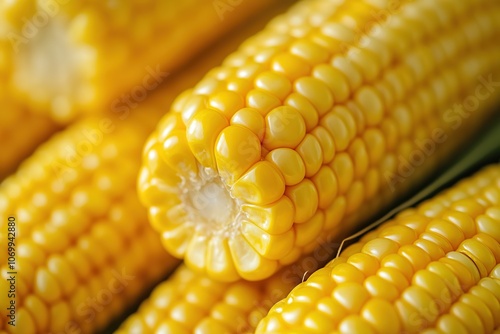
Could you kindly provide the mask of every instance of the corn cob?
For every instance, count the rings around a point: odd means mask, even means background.
[[[438,168],[485,121],[500,95],[493,85],[499,70],[500,46],[494,41],[500,29],[500,3],[496,1],[364,1],[319,0],[297,3],[288,13],[273,20],[265,30],[247,41],[219,67],[214,69],[188,94],[183,95],[161,122],[147,144],[139,182],[140,199],[148,206],[152,225],[161,233],[164,246],[174,255],[184,259],[188,266],[219,280],[262,279],[316,247],[320,236],[339,237],[360,224],[359,212],[373,213],[379,199],[384,203],[395,199]],[[454,105],[476,102],[473,116],[463,109],[453,111]],[[413,169],[402,173],[407,164]]]
[[[293,290],[287,297],[276,304],[258,326],[257,333],[285,333],[290,328],[305,333],[323,333],[327,332],[352,333],[491,333],[500,327],[500,165],[490,166],[415,208],[407,209],[377,229],[365,235],[361,241],[350,246],[338,257]]]
[[[250,282],[242,280],[230,283],[223,283],[198,274],[182,264],[169,279],[156,287],[151,296],[140,306],[139,310],[128,318],[115,334],[162,333],[196,333],[200,334],[209,333],[225,334],[234,333],[250,333],[254,331],[259,321],[265,316],[272,305],[287,295],[291,289],[301,282],[301,275],[291,275],[284,270],[263,281],[255,282]]]
[[[28,0],[24,1],[3,1],[0,5],[0,39],[3,43],[2,56],[13,61],[10,89],[37,110],[47,113],[57,121],[66,122],[73,119],[79,114],[111,108],[116,111],[143,99],[145,92],[154,88],[173,70],[219,37],[256,12],[268,6],[271,2],[262,0],[244,1],[221,0],[211,1],[196,0],[174,1],[114,1],[96,2],[57,0]]]
[[[158,118],[159,111],[147,110],[142,117],[131,116],[120,125],[108,118],[85,120],[57,135],[45,145],[41,146],[22,166],[17,173],[5,180],[0,187],[1,249],[7,250],[7,241],[13,242],[14,252],[9,259],[5,250],[0,253],[1,273],[0,291],[4,293],[15,284],[14,296],[2,296],[0,304],[2,311],[0,329],[8,333],[57,333],[79,331],[86,333],[101,329],[124,310],[127,305],[166,274],[178,261],[166,254],[153,230],[149,228],[146,214],[135,193],[135,180],[139,167],[138,158],[147,135]],[[12,300],[16,300],[15,320],[4,317]],[[7,233],[7,221],[14,221],[13,235]],[[127,158],[126,162],[117,158],[122,156]],[[15,277],[11,283],[6,279]]]

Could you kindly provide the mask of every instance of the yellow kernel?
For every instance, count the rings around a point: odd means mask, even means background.
[[[350,113],[348,109],[342,106],[337,106],[330,112],[321,119],[320,123],[329,133],[334,139],[335,145],[337,151],[342,151],[346,150],[349,145],[354,138],[356,134],[355,122]]]
[[[333,159],[335,155],[335,145],[333,137],[329,133],[323,126],[317,126],[311,133],[317,139],[320,144],[323,154],[323,164],[329,164]]]
[[[500,244],[493,238],[489,235],[483,233],[479,233],[472,238],[476,240],[485,246],[489,248],[489,249],[493,254],[495,258],[496,263],[500,263]]]
[[[69,305],[66,301],[59,301],[51,306],[49,313],[50,332],[58,332],[65,331],[68,323],[71,319],[71,311]]]
[[[49,320],[49,316],[48,309],[44,302],[36,295],[30,295],[25,298],[23,307],[33,316],[33,321],[35,325],[38,332],[45,332],[48,330]]]
[[[332,293],[332,297],[343,306],[350,312],[355,313],[359,312],[363,306],[369,298],[369,294],[361,284],[353,282],[346,282],[339,285],[334,289]]]
[[[381,262],[381,266],[383,267],[394,268],[398,270],[410,281],[414,273],[414,270],[411,263],[403,256],[400,254],[388,254]]]
[[[231,191],[232,196],[242,199],[246,202],[253,204],[266,205],[271,203],[281,198],[285,190],[285,182],[283,177],[277,168],[269,161],[260,161],[255,164],[239,179],[233,184]]]
[[[215,158],[220,176],[229,184],[233,183],[261,158],[261,145],[258,137],[253,132],[246,128],[235,125],[224,128],[220,133],[216,142],[215,151]]]
[[[450,242],[454,250],[458,248],[459,244],[465,239],[464,233],[455,225],[447,221],[439,219],[434,219],[427,225],[426,231],[430,231],[442,236]]]
[[[279,169],[285,180],[285,184],[288,186],[294,185],[298,183],[303,180],[306,174],[306,168],[303,160],[297,151],[287,148],[279,148],[273,150],[266,155],[265,159],[271,162]]]
[[[412,264],[414,271],[419,271],[417,270],[424,269],[431,261],[431,257],[423,250],[415,245],[403,245],[398,251],[399,254],[403,256]]]
[[[210,277],[214,277],[221,281],[233,281],[238,280],[239,276],[233,263],[228,241],[224,236],[213,235],[210,239],[207,246],[206,263],[207,265],[206,270]]]
[[[256,109],[250,108],[244,108],[237,111],[232,117],[230,121],[231,125],[237,125],[242,126],[248,129],[254,133],[258,137],[261,142],[264,138],[265,126],[265,122],[263,117]]]
[[[309,100],[313,105],[317,111],[320,117],[322,116],[332,108],[333,104],[333,95],[325,83],[313,77],[303,77],[296,80],[294,84],[294,90]]]
[[[294,41],[290,47],[291,54],[295,55],[307,61],[309,64],[314,65],[326,62],[328,60],[329,54],[327,50],[311,41],[304,39]]]
[[[452,315],[458,319],[464,324],[467,329],[467,332],[471,333],[476,331],[484,333],[485,331],[483,324],[480,317],[478,315],[471,307],[461,302],[458,302],[453,305],[450,310],[449,314]]]
[[[361,316],[357,315],[350,315],[343,319],[339,326],[339,332],[347,334],[356,333],[362,333],[371,334],[375,332],[369,324]]]
[[[299,224],[294,224],[295,236],[296,236],[295,243],[296,247],[303,247],[311,243],[317,243],[315,240],[319,235],[323,229],[324,221],[324,215],[320,210],[307,221]]]
[[[386,150],[389,151],[396,149],[399,143],[400,136],[398,127],[393,119],[389,117],[386,117],[382,122],[380,126],[381,131],[384,135],[385,140],[386,144]]]
[[[311,179],[315,186],[318,192],[319,201],[317,206],[321,209],[327,209],[335,199],[337,195],[338,187],[338,183],[335,174],[331,168],[327,166],[322,166],[320,169]]]
[[[314,106],[305,97],[300,94],[296,93],[292,93],[292,94],[288,96],[284,103],[286,105],[294,108],[300,113],[304,120],[306,125],[306,131],[308,132],[312,130],[317,126],[319,118],[318,114]]]
[[[248,219],[264,230],[272,234],[280,234],[285,232],[290,229],[293,224],[294,216],[294,206],[291,200],[287,196],[283,196],[278,201],[266,206],[259,206],[247,204],[243,204],[241,208],[243,212],[247,214]]]
[[[269,276],[276,271],[278,265],[277,261],[264,258],[254,250],[252,246],[244,239],[242,235],[238,234],[228,240],[229,247],[235,264],[236,269],[242,278],[253,281],[260,280]]]
[[[58,255],[52,255],[47,262],[47,267],[50,273],[52,274],[59,284],[64,295],[69,296],[77,286],[79,282],[77,277],[75,273],[65,258]]]
[[[488,247],[480,242],[474,239],[465,239],[460,245],[457,250],[457,251],[462,253],[468,256],[474,263],[478,267],[484,267],[485,271],[484,277],[496,266],[497,262],[494,255]]]
[[[34,288],[35,293],[47,303],[52,303],[58,300],[62,297],[60,286],[55,278],[47,269],[43,268],[39,268],[36,273]]]
[[[338,226],[343,219],[345,215],[346,207],[347,205],[345,197],[341,196],[336,198],[332,204],[326,209],[323,210],[325,214],[325,230],[330,231],[334,228]]]
[[[437,245],[430,241],[423,239],[419,239],[414,242],[414,245],[418,247],[428,254],[430,258],[434,261],[439,259],[445,255],[445,254],[444,250]]]
[[[347,263],[341,263],[333,268],[331,272],[331,277],[336,283],[340,284],[346,282],[353,282],[357,283],[362,284],[365,279],[365,275],[357,268],[351,264]]]
[[[371,255],[375,257],[379,260],[382,260],[386,256],[390,254],[396,253],[400,247],[395,241],[389,239],[383,238],[377,238],[372,240],[371,240],[364,244],[362,248],[362,252],[366,254]]]
[[[335,56],[331,62],[331,65],[336,69],[341,72],[344,76],[348,80],[351,91],[357,90],[361,85],[363,81],[362,76],[359,70],[344,56]]]
[[[291,93],[292,89],[292,85],[289,79],[285,75],[276,72],[268,71],[269,72],[264,72],[258,75],[255,80],[255,86],[260,89],[270,93],[274,95],[282,101]]]
[[[289,80],[293,81],[297,79],[305,76],[309,74],[311,70],[310,64],[309,66],[306,61],[299,57],[288,53],[281,53],[274,57],[272,61],[271,67],[274,71],[282,73],[287,76]]]
[[[188,334],[191,332],[189,330],[185,328],[185,326],[178,322],[172,319],[165,319],[158,325],[157,330],[157,332],[162,333],[169,333]]]
[[[266,148],[271,150],[272,149],[283,147],[294,148],[301,142],[305,135],[306,131],[304,120],[298,111],[294,108],[286,106],[282,106],[274,109],[266,115],[265,119],[266,123],[266,129],[263,143]]]
[[[224,128],[228,126],[228,121],[222,114],[216,111],[208,109],[204,109],[199,111],[192,117],[187,125],[186,138],[189,146],[193,154],[200,163],[204,166],[216,169],[216,163],[214,154],[214,150],[217,138],[219,134]]]
[[[402,292],[403,291],[409,286],[409,282],[401,272],[395,268],[383,267],[383,268],[378,269],[377,276],[385,280],[398,289],[398,291]]]
[[[368,169],[369,163],[368,158],[368,154],[366,149],[365,144],[360,138],[356,138],[351,144],[348,149],[347,152],[353,157],[354,167],[355,168],[354,175],[356,179],[362,178],[366,173]]]
[[[211,95],[208,101],[208,105],[218,111],[222,113],[228,120],[240,109],[244,107],[244,101],[242,97],[238,94],[234,92],[230,91],[222,91]]]
[[[449,241],[445,239],[445,238],[438,234],[433,232],[425,232],[420,234],[420,239],[426,240],[431,242],[438,246],[446,253],[447,253],[453,250],[453,248]]]
[[[494,219],[487,215],[480,215],[476,217],[477,230],[492,237],[499,243],[500,243],[500,231],[498,228],[498,221]]]
[[[260,255],[268,259],[277,260],[283,257],[289,253],[294,245],[295,237],[295,232],[293,228],[279,235],[272,235],[261,229],[252,223],[248,222],[243,222],[241,228],[241,232],[244,237]]]
[[[406,226],[402,225],[397,225],[393,226],[382,228],[379,234],[379,237],[390,239],[397,242],[400,246],[410,244],[417,239],[417,235],[414,230]]]
[[[450,333],[463,334],[469,333],[465,325],[453,315],[449,314],[445,314],[438,319],[436,326],[436,328],[442,332],[446,333]]]
[[[365,289],[369,292],[372,297],[376,298],[380,298],[389,301],[395,301],[400,295],[400,291],[393,285],[387,280],[375,275],[376,276],[371,276],[367,277],[365,281],[363,282]]]
[[[302,141],[297,147],[296,150],[301,157],[304,163],[306,171],[305,176],[308,177],[315,175],[321,166],[323,161],[321,147],[317,139],[313,136],[307,133],[305,137]]]
[[[305,179],[298,184],[293,186],[287,187],[285,193],[291,200],[293,204],[295,209],[295,213],[294,220],[297,223],[302,223],[307,221],[316,213],[318,206],[318,194],[316,189],[313,183],[309,179]]]
[[[379,298],[373,298],[368,301],[364,306],[361,312],[361,315],[365,321],[366,321],[374,328],[376,332],[381,333],[397,333],[401,332],[401,324],[399,318],[399,316],[394,307],[389,301]]]
[[[199,322],[193,330],[193,333],[198,334],[206,334],[213,333],[228,334],[232,333],[231,329],[224,324],[215,319],[211,318],[205,318],[200,322]]]
[[[17,310],[16,319],[15,324],[16,324],[14,333],[23,333],[29,334],[33,333],[33,334],[37,332],[34,320],[31,314],[24,308],[19,308],[21,309]]]
[[[384,113],[384,108],[381,99],[377,94],[374,89],[365,86],[359,89],[355,94],[354,98],[358,106],[363,113],[365,121],[368,126],[373,126],[377,125],[382,121]]]
[[[181,117],[180,123],[177,115],[177,117],[172,116],[172,119],[169,123],[166,115],[165,119],[167,125],[162,131],[162,135],[167,136],[169,132],[176,128],[180,129],[184,128],[184,124],[188,124],[188,123],[195,114],[202,110],[206,108],[207,102],[206,96],[202,95],[196,95],[192,94],[186,100],[182,107],[179,110]]]
[[[461,296],[460,302],[467,306],[475,312],[480,318],[484,327],[485,332],[492,332],[495,325],[495,321],[494,316],[491,309],[489,309],[487,305],[478,297],[471,294],[472,293],[468,293]]]
[[[381,71],[381,66],[380,62],[379,55],[373,53],[365,49],[357,47],[351,47],[347,52],[347,58],[355,64],[360,70],[363,75],[366,82],[371,83],[380,75]]]
[[[282,105],[280,99],[272,94],[260,89],[254,89],[247,93],[246,100],[246,105],[257,110],[264,116],[268,114],[272,110]]]
[[[168,164],[168,166],[180,175],[188,175],[191,173],[197,173],[197,163],[195,157],[190,153],[188,143],[186,139],[186,134],[184,130],[177,130],[172,132],[168,138],[163,142],[163,156],[167,158],[163,160]]]
[[[363,272],[365,276],[370,276],[375,275],[380,265],[378,259],[373,256],[363,253],[356,253],[348,257],[348,262],[359,269],[359,270]]]
[[[349,84],[345,76],[337,69],[333,67],[326,64],[321,64],[314,67],[312,74],[315,78],[320,80],[325,83],[332,93],[336,103],[341,103],[347,101],[351,93]]]
[[[338,192],[341,196],[346,193],[351,185],[354,179],[354,169],[352,161],[349,155],[350,154],[344,153],[346,152],[337,154],[333,161],[330,165],[333,170],[334,171],[338,181]]]
[[[438,262],[445,264],[454,274],[458,279],[462,290],[467,291],[471,287],[475,285],[479,279],[479,271],[475,268],[471,269],[472,263],[466,263],[470,260],[460,253],[455,254],[454,258],[450,258],[449,254],[455,253],[457,252],[449,252],[445,258],[441,258]],[[461,257],[457,260],[457,254]]]

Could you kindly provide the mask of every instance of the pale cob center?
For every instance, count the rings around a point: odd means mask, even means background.
[[[181,176],[181,183],[179,187],[179,194],[185,210],[187,220],[195,223],[203,229],[206,228],[206,232],[215,233],[222,233],[226,235],[232,231],[238,226],[243,214],[241,210],[242,201],[232,196],[230,191],[217,172],[210,168],[203,167],[199,164],[198,169],[198,174],[190,174],[190,177]]]
[[[85,48],[74,44],[67,32],[67,26],[63,20],[53,19],[49,20],[47,24],[41,27],[33,26],[33,36],[29,35],[19,42],[18,49],[14,64],[15,69],[13,79],[15,85],[19,91],[40,103],[44,104],[48,101],[52,101],[51,107],[54,111],[54,115],[58,118],[65,118],[70,111],[70,98],[82,93],[81,81],[81,69],[82,62],[78,60],[86,54]]]

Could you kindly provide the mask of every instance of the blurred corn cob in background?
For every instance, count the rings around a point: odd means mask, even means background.
[[[500,165],[492,165],[485,168],[473,176],[460,182],[451,188],[413,208],[405,210],[343,251],[342,255],[319,270],[292,291],[289,296],[275,305],[259,325],[256,333],[284,333],[290,330],[306,333],[332,332],[347,333],[454,333],[491,333],[500,327]]]
[[[7,88],[7,83],[10,78],[10,68],[11,64],[5,53],[0,51],[0,145],[1,149],[0,160],[0,181],[15,169],[22,160],[31,154],[36,147],[59,128],[47,115],[38,115],[33,113],[21,102],[14,99],[11,93]],[[1,40],[0,42],[0,50],[4,50]]]
[[[190,59],[194,55],[258,11],[275,2],[262,0],[244,1],[208,1],[196,0],[174,1],[114,1],[94,2],[58,0],[23,0],[19,1],[4,1],[0,3],[0,41],[2,57],[11,59],[13,66],[9,89],[33,108],[60,122],[67,122],[82,113],[88,113],[111,108],[115,110],[135,99],[142,99],[144,92],[140,89],[128,91],[141,84],[149,90],[157,86],[168,74]]]
[[[157,286],[150,296],[140,307],[138,311],[130,316],[115,334],[164,333],[186,334],[191,333],[204,334],[215,333],[219,334],[242,333],[253,333],[258,323],[275,303],[286,296],[292,288],[301,283],[306,266],[305,261],[294,264],[295,268],[286,268],[265,280],[257,282],[250,282],[242,280],[230,283],[219,282],[194,272],[184,265],[180,266],[172,276],[166,281]],[[307,270],[315,270],[319,268],[309,266]]]
[[[382,204],[396,200],[431,175],[467,143],[481,124],[485,124],[493,112],[491,106],[499,101],[500,45],[496,41],[500,28],[500,2],[487,0],[479,1],[424,0],[408,1],[355,1],[320,0],[302,2],[271,22],[265,30],[247,41],[219,67],[215,68],[189,92],[185,93],[162,120],[147,144],[139,185],[140,198],[148,206],[152,225],[160,232],[166,249],[177,257],[184,258],[187,265],[216,279],[227,281],[240,279],[258,280],[270,276],[280,267],[294,261],[302,254],[310,252],[326,237],[341,237],[359,227],[362,215],[372,215],[383,208]]]
[[[243,39],[262,27],[270,16],[283,10],[291,1],[284,1],[269,10],[262,18],[228,36],[182,72],[173,75],[146,101],[124,113],[118,114],[104,109],[100,117],[95,116],[81,120],[56,135],[36,151],[15,174],[0,184],[0,247],[7,250],[7,217],[15,217],[17,224],[16,248],[17,293],[17,327],[7,325],[8,318],[1,317],[0,332],[30,333],[97,332],[108,326],[111,320],[134,304],[139,297],[179,262],[168,256],[161,246],[159,239],[149,226],[145,209],[139,204],[135,187],[140,163],[141,150],[148,134],[179,93],[199,80],[204,73],[221,61],[228,52],[232,52]],[[2,281],[0,287],[1,291],[8,291],[7,256],[3,251],[0,255]],[[0,307],[7,307],[8,298],[1,298]]]

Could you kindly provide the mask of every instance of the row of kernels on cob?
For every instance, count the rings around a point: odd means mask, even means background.
[[[7,249],[7,217],[15,217],[15,260],[12,268],[8,265],[6,251],[1,254],[2,291],[8,291],[10,272],[15,271],[16,324],[12,326],[7,324],[8,319],[2,316],[2,331],[22,333],[59,332],[81,330],[84,334],[103,329],[131,303],[161,278],[178,263],[164,251],[153,230],[149,228],[146,213],[139,203],[135,190],[135,176],[139,167],[138,160],[145,138],[159,115],[158,110],[146,110],[140,115],[135,115],[120,124],[110,118],[91,119],[78,123],[57,135],[37,150],[14,175],[5,180],[0,187],[1,244],[3,249]],[[11,298],[2,298],[1,307],[6,310]]]
[[[300,3],[288,12],[272,21],[265,30],[247,41],[219,67],[210,72],[192,91],[181,96],[168,115],[162,121],[147,145],[139,184],[142,199],[149,208],[153,226],[161,233],[165,247],[176,256],[185,258],[187,265],[220,280],[234,280],[240,277],[252,280],[262,279],[316,247],[321,234],[338,233],[339,229],[352,230],[359,221],[343,227],[343,222],[371,200],[380,196],[395,199],[394,187],[408,190],[424,173],[428,175],[475,130],[477,125],[487,121],[491,105],[498,100],[498,92],[491,93],[486,101],[482,101],[458,131],[453,128],[455,118],[466,117],[448,113],[455,103],[463,103],[463,96],[474,94],[479,83],[477,77],[499,73],[498,58],[500,51],[494,40],[499,28],[500,7],[493,1],[439,2],[421,0],[400,4],[381,19],[372,30],[363,30],[372,19],[370,14],[378,13],[389,5],[370,2],[317,1]],[[398,175],[402,161],[408,161],[424,140],[434,140],[435,149],[411,175],[399,176],[399,184],[391,178]],[[340,51],[347,43],[347,52]],[[425,22],[417,18],[426,16]]]
[[[342,254],[293,290],[288,297],[277,303],[258,327],[257,333],[270,333],[285,332],[289,328],[307,333],[334,331],[342,333],[417,333],[469,333],[474,332],[491,333],[500,327],[500,278],[499,274],[500,246],[499,224],[500,220],[500,165],[486,167],[475,175],[460,182],[451,188],[413,208],[405,210],[376,230],[365,235],[359,242],[348,247]]]
[[[182,264],[168,280],[157,286],[150,296],[140,307],[138,311],[125,320],[117,333],[155,333],[159,332],[174,333],[250,333],[254,331],[258,323],[267,313],[274,303],[286,296],[293,287],[300,283],[301,276],[296,275],[296,269],[293,274],[285,269],[265,280],[257,282],[239,281],[228,283],[213,280],[204,275],[200,275]],[[304,268],[297,264],[299,270]],[[308,268],[312,270],[318,268]]]

